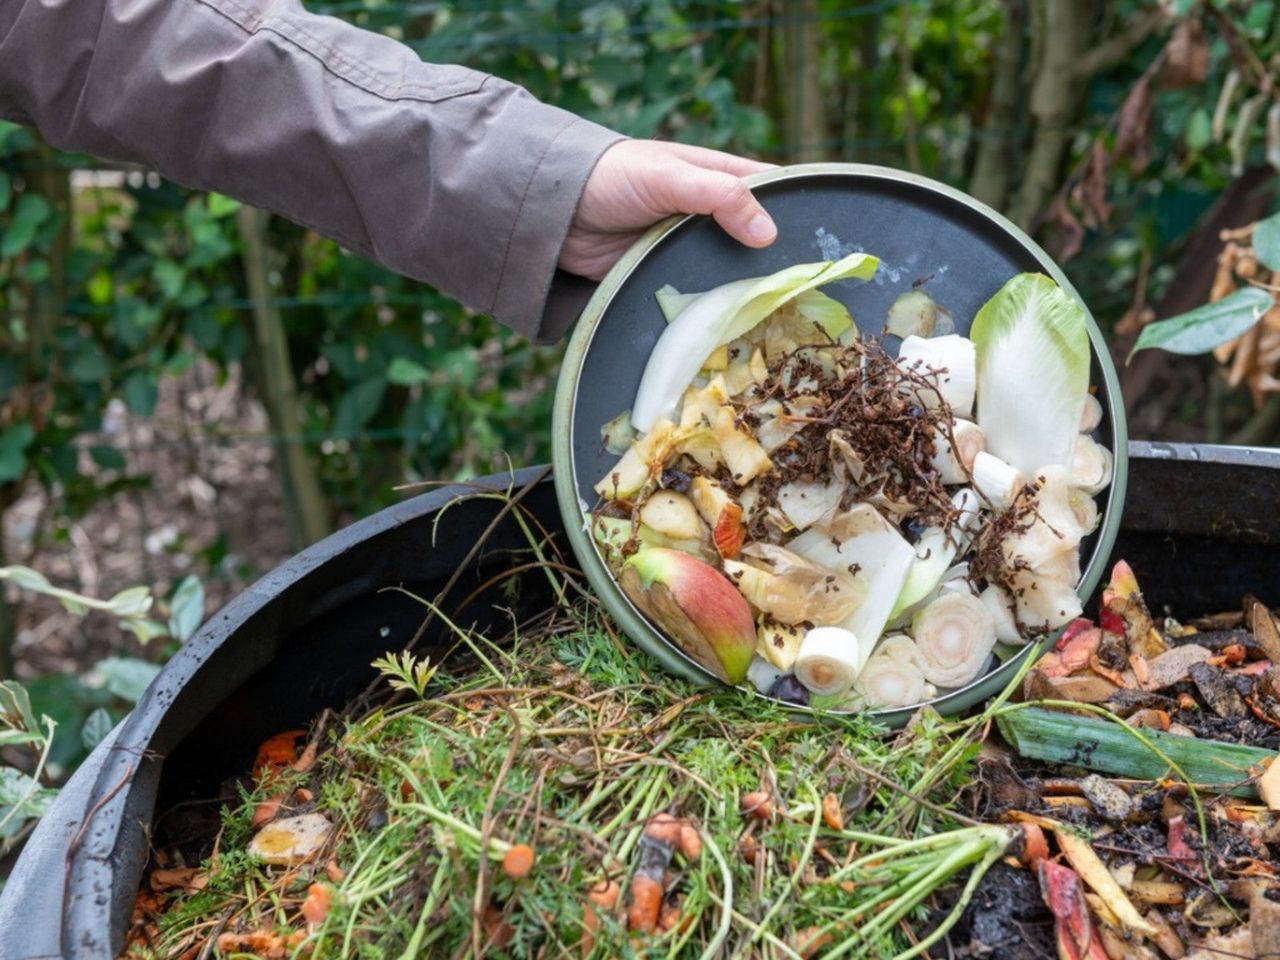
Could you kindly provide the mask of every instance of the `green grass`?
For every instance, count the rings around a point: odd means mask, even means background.
[[[820,927],[832,938],[822,956],[890,957],[909,947],[904,923],[923,917],[922,899],[944,880],[975,863],[992,863],[1009,839],[1004,828],[969,828],[948,806],[965,782],[982,718],[953,724],[928,715],[909,733],[891,734],[858,716],[833,716],[822,723],[731,689],[710,692],[665,674],[653,660],[616,642],[594,605],[580,604],[496,644],[459,632],[459,652],[434,676],[403,660],[381,663],[389,685],[400,690],[383,705],[332,729],[331,744],[308,775],[318,808],[337,825],[330,855],[294,870],[265,867],[243,853],[257,791],[226,812],[209,883],[201,893],[171,895],[154,956],[178,957],[223,933],[306,930],[299,952],[314,957],[581,957],[585,895],[597,882],[617,880],[624,905],[645,822],[658,811],[689,818],[702,834],[704,853],[690,862],[677,853],[671,863],[667,896],[691,922],[665,933],[635,938],[625,930],[625,913],[601,917],[591,957],[795,956],[800,931]],[[322,924],[307,930],[297,911],[312,881],[332,886],[332,905]],[[782,809],[772,822],[749,821],[739,810],[743,794],[764,788]],[[500,860],[512,843],[528,843],[537,853],[532,873],[518,881],[506,876]],[[819,801],[831,792],[845,811],[842,831],[823,822]],[[740,839],[749,832],[768,854],[751,863],[740,853]],[[326,879],[325,864],[332,858],[346,874],[336,883]],[[930,838],[930,846],[898,848],[913,838]]]

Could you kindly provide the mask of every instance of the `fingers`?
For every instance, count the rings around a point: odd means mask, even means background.
[[[748,246],[757,247],[767,246],[776,238],[777,230],[771,218],[738,176],[685,162],[672,169],[655,190],[659,202],[672,212],[710,214],[735,239]]]
[[[736,176],[742,176],[774,169],[776,165],[766,163],[707,148],[672,142],[665,142],[661,145],[671,154],[697,166],[712,170],[716,170]]]

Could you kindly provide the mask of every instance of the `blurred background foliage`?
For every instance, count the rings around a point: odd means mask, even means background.
[[[56,152],[29,129],[4,124],[0,131],[0,504],[10,562],[29,563],[83,591],[152,582],[164,601],[192,573],[205,581],[211,605],[293,550],[397,498],[399,484],[455,479],[549,459],[549,415],[559,347],[536,347],[433,291],[347,254],[326,239],[223,197],[184,190],[143,169]],[[429,59],[462,63],[523,83],[538,96],[634,136],[671,138],[787,162],[833,159],[908,168],[969,190],[1036,234],[1060,260],[1123,356],[1143,322],[1187,310],[1207,299],[1222,229],[1248,224],[1271,210],[1280,136],[1275,86],[1280,16],[1271,0],[341,0],[312,0],[306,6],[400,38]],[[1211,358],[1177,359],[1152,351],[1124,371],[1134,435],[1273,443],[1280,420],[1274,401],[1228,385]],[[77,637],[56,661],[38,654],[56,639],[13,593],[0,606],[0,677],[57,673],[88,712],[104,705],[82,670],[109,652],[162,658],[163,644],[143,650],[112,625]],[[81,561],[96,548],[114,558],[95,583]],[[192,533],[171,521],[180,510],[212,521]]]

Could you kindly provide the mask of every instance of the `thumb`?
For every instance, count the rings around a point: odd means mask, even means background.
[[[777,234],[776,225],[741,178],[721,171],[707,169],[691,163],[682,163],[664,182],[665,199],[671,210],[688,213],[710,214],[730,236],[749,247],[764,247],[773,242]]]

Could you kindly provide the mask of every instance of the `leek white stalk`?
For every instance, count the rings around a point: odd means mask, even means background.
[[[802,642],[794,666],[795,678],[812,693],[821,696],[838,696],[849,690],[861,669],[858,638],[848,630],[830,626],[820,626],[809,630]]]
[[[1071,478],[1072,484],[1091,494],[1097,494],[1110,483],[1113,464],[1111,452],[1087,435],[1081,435],[1077,442],[1071,466]]]
[[[930,686],[925,679],[917,646],[910,637],[898,633],[884,638],[857,677],[853,689],[863,703],[872,707],[892,708],[913,706],[928,698]]]
[[[765,277],[735,281],[706,292],[688,303],[662,333],[648,359],[633,407],[632,421],[637,430],[648,431],[659,418],[672,416],[683,392],[693,380],[707,356],[718,346],[741,336],[778,308],[806,291],[827,283],[851,277],[866,279],[874,274],[878,261],[864,254],[854,254],[834,263],[827,261],[794,265]]]
[[[913,621],[912,634],[918,650],[925,679],[939,686],[950,687],[961,686],[975,678],[987,662],[996,641],[995,625],[986,604],[972,595],[956,592],[945,592],[917,614]]]
[[[1090,433],[1098,427],[1102,420],[1103,410],[1101,403],[1094,394],[1086,393],[1079,427],[1080,433]]]
[[[977,496],[970,488],[962,488],[952,497],[952,506],[959,514],[951,525],[927,528],[915,543],[916,557],[890,614],[892,620],[924,598],[938,586],[954,559],[961,542],[978,517],[980,503]]]
[[[951,426],[950,437],[942,427],[934,427],[934,453],[931,459],[931,465],[944,484],[968,483],[974,460],[978,453],[985,451],[985,436],[978,425],[968,420],[954,420]]]
[[[921,386],[914,390],[920,401],[931,408],[938,406],[939,396],[950,408],[954,416],[964,418],[972,413],[976,386],[975,348],[971,340],[955,334],[930,338],[908,336],[903,340],[899,353],[899,366],[922,377],[936,390]]]
[[[821,526],[815,526],[788,543],[788,549],[820,565],[833,570],[847,570],[854,565],[869,587],[859,607],[839,624],[859,638],[859,667],[866,661],[883,632],[893,607],[916,557],[915,550],[889,522],[870,504],[863,503],[833,517]]]
[[[1012,600],[1004,590],[995,584],[991,584],[979,594],[979,599],[987,608],[992,617],[996,639],[1002,643],[1013,644],[1020,644],[1024,641],[1019,632],[1013,614],[1014,606]]]
[[[974,458],[972,469],[973,482],[978,492],[997,510],[1004,510],[1009,508],[1026,483],[1025,477],[1021,471],[987,452],[981,450]]]

